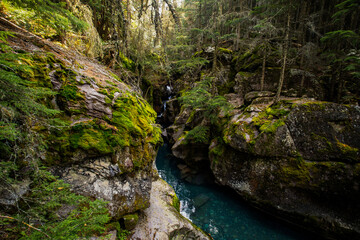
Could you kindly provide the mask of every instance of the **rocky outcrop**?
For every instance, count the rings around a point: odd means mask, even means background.
[[[108,207],[111,216],[118,218],[128,213],[132,213],[145,208],[149,207],[150,192],[152,175],[148,168],[141,171],[137,171],[132,174],[123,174],[118,165],[111,163],[111,159],[108,157],[101,157],[96,159],[80,164],[58,169],[55,174],[61,177],[65,182],[69,183],[74,191],[82,195],[104,200],[109,202]]]
[[[150,202],[150,207],[143,211],[140,215],[138,223],[131,238],[132,240],[155,239],[167,239],[176,240],[180,239],[197,240],[207,240],[212,239],[192,224],[189,220],[185,219],[179,212],[179,201],[176,196],[174,190],[166,182],[161,179],[158,179],[152,183]]]
[[[46,149],[41,153],[42,163],[48,166],[53,173],[69,184],[74,192],[95,199],[102,199],[108,202],[108,208],[113,219],[118,220],[124,215],[136,212],[149,206],[151,184],[153,171],[152,166],[155,159],[157,148],[162,143],[160,127],[156,124],[156,113],[144,99],[104,66],[76,53],[62,48],[50,42],[34,35],[6,20],[1,17],[0,22],[0,31],[16,31],[16,36],[8,38],[8,44],[19,52],[24,53],[21,58],[24,63],[16,63],[30,66],[18,74],[23,78],[30,82],[32,86],[50,92],[50,97],[43,97],[42,102],[48,106],[61,111],[51,119],[44,124],[41,118],[32,121],[29,127],[40,136]],[[19,186],[3,204],[15,204],[29,188],[29,184],[24,181],[24,185]]]
[[[219,115],[219,119],[216,128],[222,130],[209,135],[210,142],[208,150],[201,149],[209,154],[209,164],[214,175],[219,184],[228,186],[235,190],[243,197],[259,207],[330,238],[360,238],[360,206],[358,200],[360,196],[359,186],[360,182],[360,108],[356,106],[342,105],[305,99],[285,99],[276,105],[272,104],[271,92],[253,93],[246,94],[247,101],[252,103],[243,110],[234,109],[229,119]],[[170,127],[168,133],[175,143],[172,149],[175,155],[188,161],[190,166],[197,163],[197,158],[192,158],[190,153],[198,154],[199,150],[196,143],[190,142],[184,143],[184,134],[193,128],[186,128],[186,124],[190,118],[190,114],[183,110],[174,125]],[[229,96],[228,100],[235,106],[235,102]]]
[[[360,179],[359,133],[360,129],[360,109],[355,106],[345,106],[332,103],[318,102],[293,102],[289,101],[276,106],[270,106],[260,112],[245,112],[238,116],[234,116],[224,131],[223,141],[213,141],[209,151],[212,171],[220,184],[229,186],[237,191],[241,195],[258,205],[270,211],[278,211],[288,218],[301,222],[311,229],[321,228],[325,236],[340,237],[360,237],[359,205],[360,193],[359,189]]]

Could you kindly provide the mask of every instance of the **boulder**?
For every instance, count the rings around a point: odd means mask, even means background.
[[[123,216],[124,225],[126,230],[131,231],[131,230],[135,229],[135,228],[137,224],[139,219],[138,214],[131,214]]]
[[[180,106],[178,100],[175,98],[171,99],[166,102],[166,108],[163,116],[165,125],[168,125],[174,122],[177,115],[179,114],[180,110]]]
[[[149,235],[153,239],[174,239],[205,240],[209,240],[212,238],[208,236],[198,228],[194,226],[191,222],[180,214],[177,208],[178,200],[172,187],[163,180],[161,179],[157,179],[152,184],[150,199],[150,207],[140,212],[139,217],[139,221],[134,230],[134,233],[131,238],[133,240],[138,240],[149,239]]]
[[[300,223],[310,229],[327,237],[332,236],[344,239],[354,239],[360,237],[360,207],[358,199],[360,199],[360,158],[359,154],[360,142],[360,108],[357,106],[341,105],[333,103],[297,100],[280,102],[277,106],[272,105],[261,111],[248,112],[232,117],[223,132],[223,141],[215,139],[210,143],[209,154],[212,171],[219,184],[229,186],[235,190],[242,196],[257,206],[296,223]]]
[[[225,94],[224,96],[234,109],[240,108],[244,103],[244,99],[242,98],[243,97],[237,94],[231,93],[229,94]]]
[[[137,171],[131,174],[123,174],[118,166],[118,165],[112,163],[110,157],[102,157],[79,164],[68,167],[63,167],[55,169],[54,172],[57,175],[67,183],[70,184],[73,191],[79,194],[93,198],[102,199],[109,202],[108,206],[111,217],[120,218],[125,214],[134,212],[138,210],[143,209],[149,206],[151,183],[152,176],[150,171],[151,167],[150,165],[148,170]]]

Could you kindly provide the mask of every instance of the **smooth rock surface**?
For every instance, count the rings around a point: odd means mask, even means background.
[[[150,207],[140,213],[139,221],[130,240],[142,240],[146,239],[163,240],[171,239],[182,240],[209,240],[211,238],[193,226],[191,222],[182,216],[175,208],[173,204],[175,193],[171,186],[169,185],[163,180],[159,178],[155,181],[152,184],[150,199]]]

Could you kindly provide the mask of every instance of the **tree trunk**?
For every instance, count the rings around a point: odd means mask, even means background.
[[[284,80],[286,67],[287,58],[289,43],[290,22],[290,11],[288,11],[287,20],[286,33],[284,45],[284,50],[281,73],[278,86],[277,92],[274,100],[274,104],[278,102],[279,101],[282,88]]]
[[[265,72],[266,62],[266,54],[267,54],[266,50],[265,50],[263,58],[262,69],[262,73],[261,82],[260,91],[263,91],[264,89]]]
[[[217,67],[217,50],[218,52],[217,47],[215,44],[214,56],[213,65],[213,69],[212,69],[214,73],[216,71]]]
[[[154,47],[158,45],[161,35],[162,26],[161,22],[161,18],[159,8],[158,0],[152,0],[152,6],[154,10],[154,21],[156,36],[154,40]]]
[[[171,3],[170,4],[169,0],[164,0],[168,6],[170,11],[177,26],[178,27],[180,27],[180,21],[178,17],[175,9]]]

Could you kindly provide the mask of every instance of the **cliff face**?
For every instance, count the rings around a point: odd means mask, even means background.
[[[154,163],[158,148],[162,143],[161,130],[155,122],[157,115],[150,105],[138,93],[122,82],[120,78],[102,65],[83,56],[65,49],[32,34],[3,18],[0,18],[0,31],[13,31],[6,41],[5,55],[1,56],[1,68],[12,71],[24,84],[24,91],[42,90],[45,97],[28,100],[39,101],[38,107],[42,107],[52,114],[42,115],[35,112],[24,118],[20,118],[24,134],[38,137],[38,139],[26,142],[28,149],[37,153],[26,158],[18,157],[24,172],[24,176],[29,174],[34,166],[46,166],[54,176],[69,184],[72,192],[92,200],[99,199],[107,202],[107,207],[112,223],[106,226],[108,234],[122,238],[120,227],[136,232],[132,239],[146,239],[148,234],[175,237],[191,232],[194,238],[210,239],[179,214],[179,202],[172,188],[159,178]],[[23,199],[34,190],[32,176],[13,184],[10,189],[6,182],[0,181],[1,198],[0,203],[7,215],[16,210],[17,206],[23,204]],[[74,207],[61,204],[53,208],[61,218],[66,218]],[[0,161],[4,163],[9,156],[2,152]],[[3,114],[6,108],[1,105],[1,120],[5,119]],[[6,142],[1,141],[1,148],[6,147]],[[40,158],[40,162],[33,159],[35,155]],[[20,104],[25,104],[18,99],[14,100]],[[6,85],[7,78],[1,79]],[[118,232],[111,232],[115,227]],[[57,187],[60,191],[65,187]],[[151,186],[155,183],[155,189]]]
[[[359,107],[304,99],[288,98],[274,105],[266,92],[255,92],[247,94],[247,99],[251,99],[252,103],[245,108],[239,109],[237,102],[232,102],[234,108],[228,118],[220,113],[219,119],[215,125],[210,125],[210,131],[207,141],[201,143],[203,153],[199,154],[199,143],[186,141],[189,130],[195,127],[190,125],[190,121],[197,126],[209,126],[209,123],[200,117],[190,117],[192,112],[185,108],[177,118],[175,124],[168,129],[170,140],[174,142],[173,149],[175,156],[183,159],[190,165],[209,164],[219,184],[228,186],[257,206],[289,220],[303,225],[328,237],[351,237],[358,238],[360,233],[359,214],[360,155],[359,156],[360,111]]]
[[[61,48],[13,25],[4,19],[1,20],[1,30],[15,30],[15,37],[8,38],[8,44],[19,54],[15,54],[15,64],[25,64],[31,66],[28,71],[19,72],[24,78],[31,81],[31,87],[41,87],[54,91],[53,97],[45,99],[47,106],[61,111],[55,118],[62,123],[48,126],[44,126],[41,118],[32,121],[32,130],[42,135],[47,149],[43,153],[43,162],[52,169],[53,173],[71,185],[72,189],[79,194],[108,201],[111,216],[118,218],[127,213],[131,213],[149,206],[149,202],[152,177],[152,167],[156,154],[157,148],[162,142],[160,129],[155,123],[156,113],[144,99],[126,85],[115,75],[103,66],[82,56]]]

